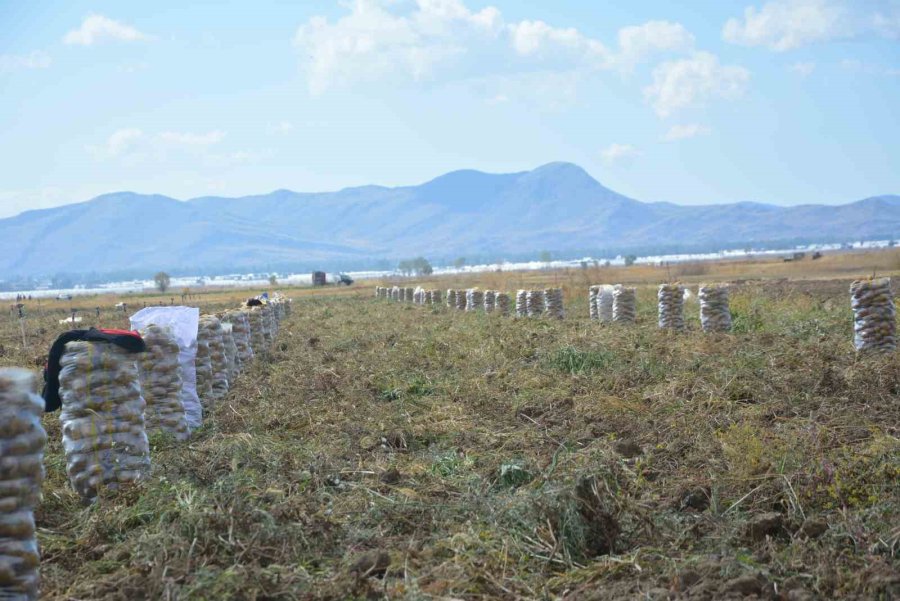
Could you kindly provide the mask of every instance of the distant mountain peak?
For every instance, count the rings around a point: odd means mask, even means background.
[[[553,161],[530,171],[495,174],[469,169],[453,171],[416,186],[360,186],[333,192],[300,193],[282,189],[264,194],[233,198],[203,197],[184,202],[166,196],[122,191],[105,194],[86,202],[29,212],[0,221],[0,277],[130,270],[150,274],[159,270],[206,273],[222,269],[233,271],[367,268],[421,255],[438,264],[463,256],[473,261],[527,258],[542,250],[608,257],[621,252],[684,252],[688,249],[720,250],[744,243],[796,244],[897,238],[900,233],[900,196],[879,196],[840,206],[807,205],[786,208],[754,203],[694,206],[639,202],[608,189],[577,164]]]

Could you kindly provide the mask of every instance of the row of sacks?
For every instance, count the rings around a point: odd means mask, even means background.
[[[607,323],[634,323],[636,319],[636,288],[620,285],[594,285],[589,288],[589,315],[591,319]],[[729,290],[727,285],[700,285],[699,290],[701,328],[707,332],[726,332],[731,330],[732,320],[729,305]],[[657,292],[658,324],[661,329],[680,330],[685,329],[684,302],[689,293],[685,287],[677,283],[659,285]]]
[[[281,320],[291,313],[291,300],[276,298],[267,302],[251,299],[247,306],[202,317],[196,307],[149,307],[131,316],[132,330],[91,329],[66,331],[51,346],[44,374],[43,399],[35,393],[37,382],[32,371],[18,368],[0,368],[0,446],[3,462],[0,472],[0,599],[36,600],[39,596],[39,559],[33,513],[39,499],[44,476],[43,457],[47,436],[41,424],[41,413],[60,409],[63,447],[70,484],[85,502],[92,503],[103,489],[114,490],[147,476],[151,463],[148,434],[159,430],[182,442],[201,424],[204,411],[209,412],[257,355],[266,352],[276,337]]]
[[[471,312],[482,311],[488,313],[497,313],[504,316],[510,315],[513,309],[512,299],[508,293],[495,290],[481,290],[477,288],[463,289],[448,289],[445,296],[438,290],[426,290],[420,287],[379,287],[375,287],[375,298],[402,301],[407,299],[414,304],[433,305],[441,305],[443,300],[448,308]],[[515,307],[516,315],[522,317],[530,317],[547,316],[563,320],[565,314],[562,288],[551,288],[541,290],[519,290],[516,295]]]

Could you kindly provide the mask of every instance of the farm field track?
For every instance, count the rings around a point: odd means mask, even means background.
[[[871,271],[872,265],[830,266],[826,255],[821,272],[801,281],[792,264],[761,264],[748,278],[735,278],[722,263],[672,280],[773,279],[740,283],[732,292],[733,335],[702,335],[695,297],[686,303],[689,331],[677,335],[657,330],[655,284],[668,278],[647,268],[459,276],[429,280],[437,287],[503,288],[561,285],[566,293],[567,320],[517,319],[372,299],[373,282],[351,288],[284,291],[296,301],[270,352],[251,366],[186,445],[151,437],[153,472],[148,481],[84,508],[66,482],[57,413],[43,418],[49,435],[43,501],[37,513],[46,599],[691,599],[892,599],[900,597],[900,370],[897,356],[858,358],[853,349],[848,279]],[[37,369],[73,302],[87,325],[124,327],[132,310],[170,297],[152,296],[27,302],[26,348],[12,312],[0,324],[0,362]],[[622,281],[638,283],[638,324],[632,327],[603,326],[587,319],[587,284]],[[222,291],[195,298],[204,313],[232,306],[250,292]],[[117,300],[129,301],[129,313],[113,312]]]

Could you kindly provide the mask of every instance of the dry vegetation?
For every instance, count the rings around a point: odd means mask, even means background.
[[[636,327],[605,327],[587,320],[587,283],[619,281],[642,283],[667,279],[649,267],[617,270],[498,274],[436,280],[439,287],[470,285],[509,289],[561,283],[566,291],[569,316],[565,321],[519,320],[375,301],[371,286],[294,292],[294,315],[284,322],[273,350],[248,371],[188,445],[153,439],[154,474],[144,484],[84,508],[66,484],[57,415],[48,416],[47,479],[38,521],[47,599],[285,599],[422,598],[709,599],[892,599],[900,595],[900,365],[895,357],[858,359],[853,351],[847,280],[746,282],[733,293],[734,335],[706,336],[699,332],[696,302],[688,302],[689,331],[678,336],[655,329],[655,289],[641,285]],[[16,320],[8,316],[2,326],[3,363],[37,367],[69,303],[29,304],[29,349],[23,350]],[[798,265],[771,262],[746,265],[743,278],[781,277]],[[111,298],[73,301],[84,308],[102,305],[104,326],[127,324]],[[203,295],[204,311],[235,303],[241,293]],[[815,265],[817,278],[844,272],[827,257]],[[702,277],[732,279],[732,264],[719,264]]]

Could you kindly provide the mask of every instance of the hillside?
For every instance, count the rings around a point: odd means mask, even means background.
[[[620,252],[632,249],[772,243],[797,240],[840,241],[900,235],[900,196],[881,196],[839,206],[802,205],[788,208],[755,203],[696,206],[639,202],[608,189],[575,164],[551,163],[531,171],[509,174],[488,174],[470,170],[452,172],[420,185],[391,188],[367,186],[322,193],[299,193],[286,190],[242,198],[204,197],[183,202],[164,196],[120,192],[61,207],[29,212],[0,221],[0,276],[140,270],[249,270],[291,265],[299,269],[317,265],[368,266],[378,259],[394,260],[419,254],[440,261],[468,255],[503,257],[549,250],[559,253],[594,251]]]

